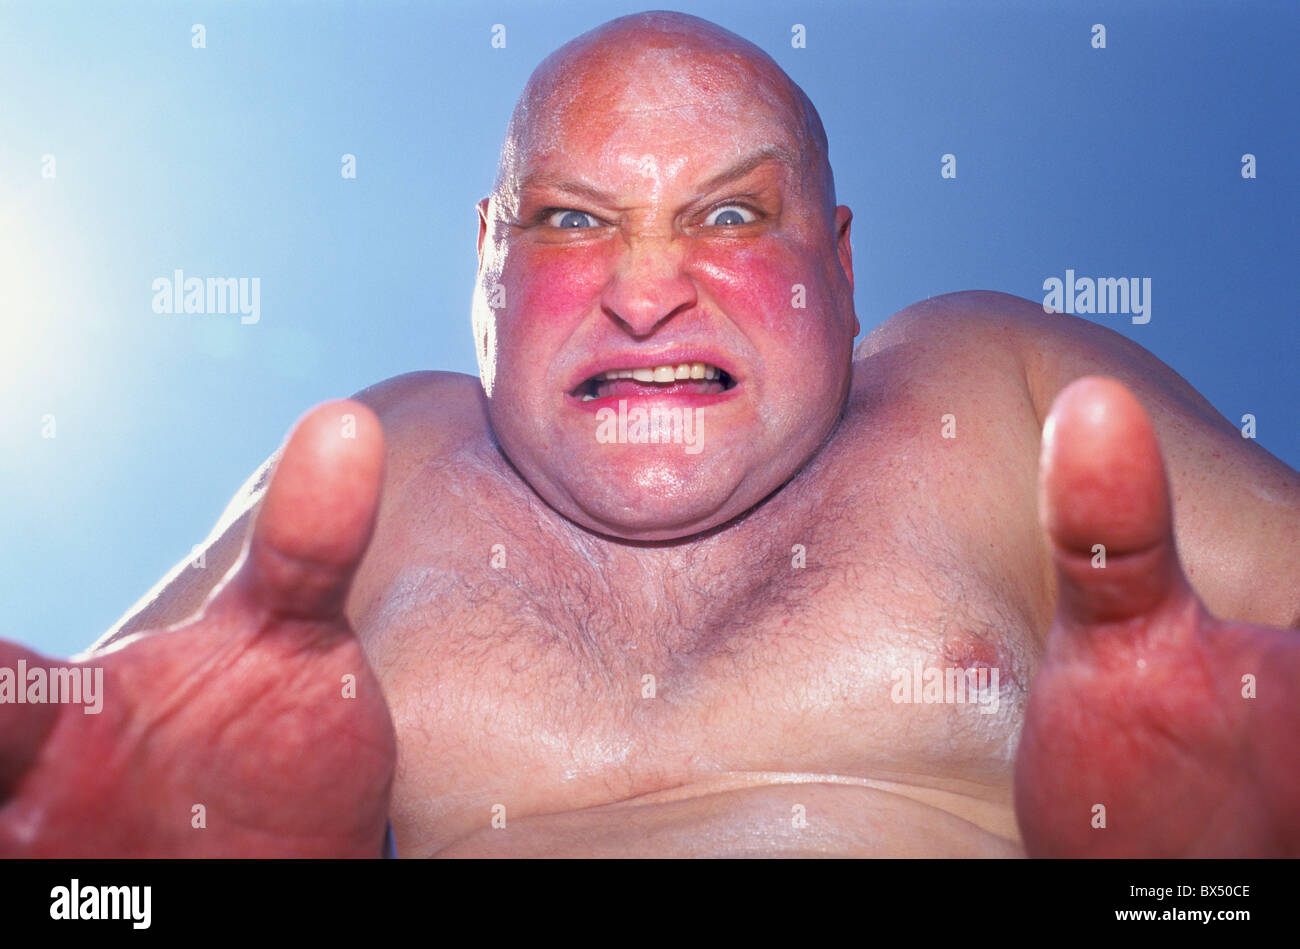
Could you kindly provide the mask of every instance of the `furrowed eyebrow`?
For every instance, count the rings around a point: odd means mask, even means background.
[[[615,197],[593,186],[583,182],[565,179],[560,179],[547,175],[529,175],[521,181],[520,186],[521,191],[537,187],[548,187],[587,199],[597,204],[609,207],[615,206]]]
[[[788,150],[780,146],[772,145],[760,149],[744,157],[726,169],[710,178],[699,187],[700,194],[707,194],[733,181],[738,180],[766,162],[773,161],[784,164],[793,169],[799,165]]]
[[[705,195],[731,182],[742,178],[764,163],[774,160],[791,168],[798,168],[798,163],[787,149],[773,144],[751,153],[707,180],[697,190],[701,195]],[[569,179],[563,179],[544,174],[531,174],[522,179],[519,186],[521,191],[536,187],[548,187],[587,199],[605,207],[615,207],[618,201],[613,195],[585,182]]]

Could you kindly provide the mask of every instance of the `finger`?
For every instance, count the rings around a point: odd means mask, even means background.
[[[289,436],[261,504],[238,575],[237,591],[274,615],[287,618],[322,621],[342,617],[348,589],[373,532],[382,486],[384,449],[382,429],[377,417],[365,406],[349,399],[318,405],[299,422]]]
[[[1183,606],[1194,597],[1179,564],[1172,526],[1172,515],[1167,478],[1156,436],[1144,411],[1128,389],[1113,379],[1086,376],[1073,382],[1057,395],[1044,426],[1040,463],[1040,517],[1050,537],[1058,580],[1058,621],[1071,628],[1117,623],[1161,610]]]
[[[6,799],[38,755],[55,722],[60,706],[54,703],[17,702],[17,691],[11,695],[4,694],[9,687],[26,693],[25,669],[49,668],[53,664],[43,657],[16,644],[0,640],[0,677],[8,678],[8,682],[0,682],[0,803]]]

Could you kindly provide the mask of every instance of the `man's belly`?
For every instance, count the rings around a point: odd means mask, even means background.
[[[1014,857],[1023,855],[1009,802],[990,789],[988,799],[922,787],[831,775],[758,773],[717,775],[708,780],[609,805],[511,820],[509,815],[430,856],[457,857]]]

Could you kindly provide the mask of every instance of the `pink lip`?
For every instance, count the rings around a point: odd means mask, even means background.
[[[697,362],[709,364],[726,372],[733,382],[733,390],[740,385],[741,379],[725,354],[706,347],[690,346],[678,346],[655,351],[627,350],[602,354],[583,364],[564,388],[565,395],[569,395],[587,380],[609,371],[668,365],[674,366]],[[712,396],[699,396],[708,399],[716,399],[722,393]],[[593,400],[593,404],[604,400]]]

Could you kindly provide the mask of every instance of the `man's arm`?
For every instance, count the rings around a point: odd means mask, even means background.
[[[343,611],[347,592],[373,533],[385,469],[381,423],[363,403],[340,399],[317,406],[294,427],[262,496],[239,563],[205,601],[201,614],[162,631],[143,632],[116,647],[68,663],[95,679],[94,708],[78,709],[69,704],[20,705],[0,730],[0,855],[25,857],[244,856],[378,856],[388,812],[396,755],[395,737],[384,694]],[[0,642],[0,654],[45,665],[46,659],[11,643]],[[206,824],[191,824],[195,801],[203,803]]]
[[[277,451],[257,469],[231,500],[206,539],[188,556],[176,565],[143,596],[105,633],[90,647],[90,651],[101,649],[136,632],[148,629],[161,629],[183,621],[196,614],[211,592],[237,560],[279,454]]]
[[[1277,627],[1296,627],[1300,622],[1300,475],[1223,417],[1183,378],[1149,352],[1117,332],[1079,318],[1041,313],[1041,308],[1031,305],[1050,326],[1026,352],[1027,376],[1038,416],[1043,419],[1057,394],[1078,377],[1099,374],[1120,380],[1135,394],[1153,423],[1170,479],[1175,534],[1182,563],[1193,586],[1210,610],[1219,617]]]
[[[259,467],[234,496],[206,539],[189,555],[177,564],[89,648],[92,652],[139,631],[165,628],[193,617],[240,556],[280,453],[279,449]],[[355,394],[352,398],[376,412],[387,434],[388,481],[400,482],[409,476],[411,465],[402,446],[410,441],[432,452],[447,449],[460,437],[485,423],[478,380],[456,373],[418,370],[386,379]]]
[[[1073,316],[1044,313],[1039,304],[1006,294],[978,291],[933,298],[921,313],[930,333],[945,331],[964,338],[969,346],[1013,346],[1019,353],[1035,415],[1041,424],[1057,394],[1075,379],[1093,374],[1118,379],[1134,393],[1153,424],[1168,471],[1172,496],[1174,527],[1180,559],[1197,593],[1212,612],[1221,617],[1276,627],[1300,626],[1300,475],[1236,428],[1184,379],[1144,348],[1106,327]],[[1055,599],[1055,575],[1046,556],[1044,562]]]

